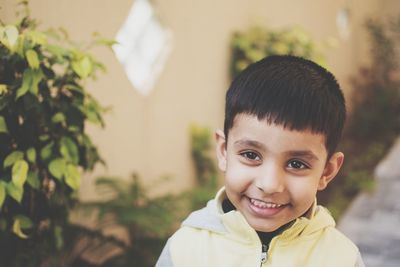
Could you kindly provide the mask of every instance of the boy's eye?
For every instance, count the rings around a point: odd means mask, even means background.
[[[298,160],[293,160],[288,163],[288,167],[292,169],[305,169],[309,167],[302,162]]]
[[[258,155],[257,153],[249,151],[245,152],[244,152],[240,154],[240,155],[249,160],[254,161],[259,161],[261,159]]]

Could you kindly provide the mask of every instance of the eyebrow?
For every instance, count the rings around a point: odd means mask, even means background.
[[[319,161],[319,158],[310,150],[290,150],[283,153],[290,157],[298,157],[305,158],[312,161]],[[234,142],[234,146],[243,146],[247,147],[248,146],[252,147],[266,151],[268,150],[265,146],[265,145],[257,141],[253,140],[246,139],[242,139]]]
[[[294,157],[298,157],[307,158],[308,160],[315,161],[319,161],[319,158],[310,150],[300,150],[298,151],[288,151],[284,153],[288,155],[289,156]]]
[[[254,147],[260,149],[266,150],[265,146],[261,143],[257,141],[246,139],[242,139],[234,142],[234,145],[245,146],[249,146]]]

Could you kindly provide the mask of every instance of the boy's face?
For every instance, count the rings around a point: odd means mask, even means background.
[[[217,131],[217,154],[220,169],[225,172],[225,184],[227,196],[233,204],[244,216],[251,227],[258,231],[267,232],[273,231],[295,219],[303,215],[312,205],[318,190],[323,190],[329,182],[337,173],[341,166],[344,155],[338,151],[328,161],[324,135],[311,133],[310,131],[292,131],[275,124],[270,124],[264,120],[258,120],[256,116],[240,114],[235,117],[233,128],[229,132],[229,136],[227,144],[223,132]]]

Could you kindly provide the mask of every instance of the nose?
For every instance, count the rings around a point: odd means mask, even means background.
[[[266,194],[270,194],[279,193],[283,192],[285,187],[284,177],[285,173],[283,169],[278,167],[280,166],[279,165],[271,162],[271,163],[265,165],[260,171],[258,176],[255,180],[255,186]]]

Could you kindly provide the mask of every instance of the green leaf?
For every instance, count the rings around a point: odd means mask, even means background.
[[[93,67],[91,61],[88,56],[84,56],[78,60],[72,62],[72,67],[75,72],[76,73],[83,79],[84,79],[88,77],[92,71]]]
[[[18,203],[22,203],[21,202],[23,195],[24,190],[23,187],[19,187],[14,184],[11,182],[7,184],[6,188],[7,194],[17,201]]]
[[[37,53],[33,49],[29,49],[26,53],[26,56],[28,63],[31,68],[35,69],[39,68],[40,62]]]
[[[65,159],[61,158],[58,158],[51,161],[48,166],[49,171],[53,176],[59,180],[63,177],[66,172],[66,169],[67,167]]]
[[[29,162],[34,163],[36,162],[36,152],[35,148],[32,147],[30,148],[26,151],[27,158]]]
[[[0,96],[8,92],[7,85],[5,84],[0,84]]]
[[[22,188],[27,178],[29,167],[28,163],[24,160],[19,160],[15,162],[12,168],[12,181],[15,185]]]
[[[3,116],[0,116],[0,133],[8,133],[8,130],[7,125]]]
[[[15,216],[14,219],[15,221],[15,219],[19,220],[21,229],[29,229],[33,227],[33,223],[31,219],[29,217],[19,214]]]
[[[14,46],[18,38],[19,32],[18,34],[18,29],[13,25],[7,25],[5,28],[5,36],[7,39],[10,45]]]
[[[40,68],[35,70],[33,70],[32,77],[32,83],[29,90],[31,93],[37,96],[38,94],[39,88],[38,86],[40,82],[44,77],[44,75]]]
[[[6,196],[6,184],[2,181],[0,181],[0,211],[2,207]]]
[[[18,39],[17,42],[13,48],[12,51],[14,51],[22,58],[26,57],[25,56],[24,51],[25,53],[25,47],[26,43],[25,40],[25,36],[24,34],[20,34]]]
[[[66,184],[72,188],[74,190],[75,190],[79,189],[81,180],[80,174],[77,167],[76,166],[72,164],[68,164],[66,169],[65,176],[65,180]]]
[[[35,189],[39,189],[40,187],[40,182],[37,172],[30,171],[28,174],[27,181],[27,182],[31,187]]]
[[[12,166],[16,161],[23,159],[24,155],[23,152],[17,150],[12,152],[5,158],[3,165],[4,169],[5,168]]]
[[[47,43],[47,39],[45,34],[41,32],[32,30],[33,31],[30,31],[26,32],[27,38],[31,40],[34,45],[45,45]]]
[[[0,111],[1,111],[7,107],[9,107],[9,103],[13,101],[12,100],[10,96],[8,95],[4,95],[6,96],[0,96]]]
[[[62,227],[57,225],[57,226],[54,227],[54,234],[56,247],[59,251],[60,250],[63,248],[64,244],[63,232],[63,228]]]
[[[114,44],[115,45],[119,43],[117,41],[103,38],[96,40],[96,44],[103,45],[104,45],[111,48]]]
[[[88,120],[93,123],[99,125],[101,125],[101,121],[98,116],[98,115],[95,111],[88,109],[86,109],[85,112],[86,115]]]
[[[87,102],[83,108],[81,110],[86,116],[89,121],[96,124],[102,125],[103,123],[100,113],[102,110],[102,108],[95,99],[90,96],[89,95]]]
[[[65,89],[69,89],[67,90],[73,91],[78,93],[83,94],[85,93],[83,88],[82,87],[78,85],[69,84],[65,86]]]
[[[21,223],[19,219],[17,217],[14,221],[12,229],[13,233],[17,235],[19,237],[23,239],[27,239],[29,237],[23,233],[21,227]]]
[[[55,60],[59,63],[64,63],[64,57],[68,55],[69,54],[67,49],[65,49],[56,45],[47,45],[43,48],[47,51],[51,54],[52,54]]]
[[[45,141],[49,140],[49,135],[46,134],[44,135],[39,136],[39,140],[41,141]]]
[[[73,126],[69,126],[68,129],[70,132],[76,133],[80,132],[80,128],[77,126],[71,125]]]
[[[52,155],[52,151],[54,144],[53,140],[52,142],[51,142],[45,146],[44,146],[40,152],[41,159],[45,161],[46,160]]]
[[[95,38],[95,44],[107,46],[110,48],[114,45],[119,43],[116,40],[105,38],[98,32],[94,32],[93,34],[92,32],[92,37]]]
[[[32,74],[32,70],[28,68],[24,71],[23,76],[22,86],[17,90],[16,95],[16,100],[27,93],[28,92],[30,87],[31,87],[33,75]]]
[[[14,51],[14,47],[17,42],[19,34],[18,29],[13,25],[8,25],[1,29],[0,34],[1,32],[0,38],[0,42],[4,44],[9,50]]]
[[[64,114],[60,112],[57,113],[53,116],[51,120],[52,120],[53,123],[61,123],[65,122],[66,119]]]
[[[23,79],[21,87],[17,90],[16,96],[16,100],[17,99],[24,95],[29,91],[33,94],[36,95],[38,94],[38,85],[43,78],[44,77],[43,72],[39,69],[31,69],[29,68],[24,71],[23,75]]]
[[[79,152],[78,147],[74,141],[71,138],[67,137],[63,137],[60,142],[60,153],[64,158],[73,163],[78,164],[79,160]]]

